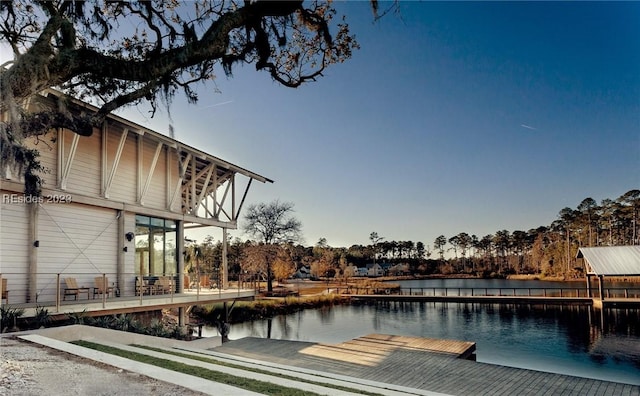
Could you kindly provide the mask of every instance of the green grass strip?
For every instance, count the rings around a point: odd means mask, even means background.
[[[317,393],[286,387],[268,382],[235,376],[220,372],[186,364],[133,352],[86,341],[74,341],[73,344],[100,351],[132,360],[156,366],[178,372],[199,377],[204,379],[229,385],[267,395],[280,396],[307,396],[318,395]]]
[[[307,380],[285,374],[275,373],[269,371],[240,365],[217,360],[206,355],[202,355],[191,354],[181,353],[176,351],[157,348],[145,345],[140,345],[134,344],[135,347],[173,355],[176,356],[218,365],[266,375],[276,376],[280,378],[292,380],[325,387],[338,390],[370,396],[385,396],[381,394],[343,386]]]

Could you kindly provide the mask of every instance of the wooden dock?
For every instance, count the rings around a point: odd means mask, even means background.
[[[616,396],[621,395],[640,396],[640,386],[502,366],[458,358],[465,355],[465,343],[460,344],[444,342],[440,343],[427,339],[373,334],[335,345],[257,338],[248,338],[232,341],[214,349],[214,351],[263,361],[402,386],[452,395],[472,396],[493,395],[579,395]],[[468,349],[475,348],[475,343],[467,343]]]
[[[381,301],[416,302],[442,302],[465,303],[517,304],[540,305],[579,305],[590,306],[594,304],[594,299],[585,297],[548,297],[526,296],[457,296],[453,295],[447,296],[419,295],[406,295],[398,294],[380,295],[363,294],[359,295],[350,295],[351,298],[356,300]]]
[[[456,358],[475,359],[476,344],[472,342],[401,336],[377,334],[371,334],[338,344],[313,344],[299,352],[306,355],[370,366],[376,365],[395,351],[400,349],[444,354]]]
[[[349,296],[354,300],[369,301],[419,302],[462,303],[499,304],[522,305],[566,305],[591,306],[601,309],[640,309],[640,299],[626,298],[610,298],[603,301],[597,298],[579,297],[557,297],[521,296],[461,296],[451,295],[447,296],[439,295],[423,295],[387,294],[378,295],[374,294],[354,294]]]
[[[339,294],[357,300],[381,301],[416,302],[440,302],[463,303],[543,305],[581,305],[607,309],[640,309],[640,288],[635,287],[615,288],[608,288],[604,290],[604,300],[591,296],[583,288],[567,287],[431,287],[404,288],[366,287],[346,286],[348,287],[329,288],[326,292]]]

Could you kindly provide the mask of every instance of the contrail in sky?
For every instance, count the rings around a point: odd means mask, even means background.
[[[219,106],[231,103],[234,101],[232,100],[228,100],[230,101],[227,101],[211,105],[199,108],[201,109],[205,109]]]
[[[537,128],[524,124],[521,124],[520,126],[527,129],[533,130],[537,130]]]

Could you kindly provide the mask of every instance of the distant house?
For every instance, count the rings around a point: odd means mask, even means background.
[[[358,267],[357,266],[356,271],[354,276],[363,277],[367,276],[368,274],[368,269],[365,267]]]
[[[389,263],[381,263],[380,265],[382,269],[383,273],[383,275],[388,275],[390,271],[393,266],[393,264]]]
[[[350,265],[346,267],[344,271],[344,276],[349,277],[357,276],[358,272],[358,267],[357,267],[353,265]]]
[[[367,272],[367,276],[374,277],[383,276],[384,272],[380,264],[375,263],[373,264],[367,264],[366,266]]]
[[[310,279],[311,275],[310,272],[310,267],[306,266],[302,266],[294,273],[293,278],[296,279]]]

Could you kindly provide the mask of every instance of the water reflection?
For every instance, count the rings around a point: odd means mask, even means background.
[[[249,336],[317,342],[337,343],[372,333],[379,333],[463,340],[477,342],[477,361],[636,384],[640,385],[640,312],[636,310],[598,310],[584,306],[543,306],[480,304],[380,302],[307,310],[266,320],[232,325],[230,338],[235,339]],[[215,330],[208,332],[205,328],[205,335],[216,335]]]

